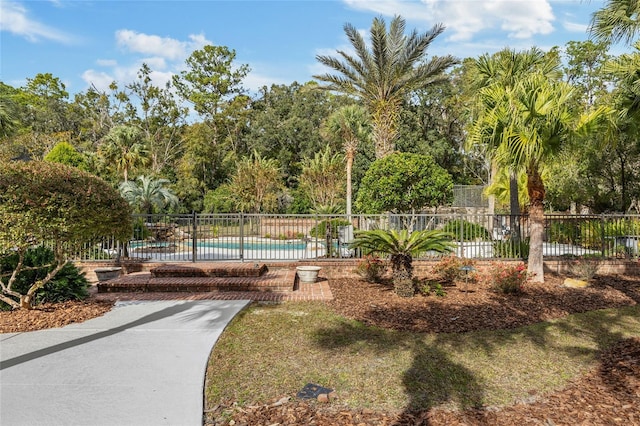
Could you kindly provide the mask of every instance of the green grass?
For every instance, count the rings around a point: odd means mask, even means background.
[[[245,404],[264,403],[286,395],[293,396],[307,383],[316,383],[336,390],[341,404],[354,408],[367,408],[383,410],[426,409],[434,407],[459,408],[508,405],[531,396],[562,388],[571,380],[595,365],[598,353],[620,339],[640,335],[640,306],[574,315],[560,320],[512,330],[455,334],[419,334],[379,329],[340,317],[321,303],[288,303],[279,305],[252,305],[237,317],[224,332],[213,351],[208,370],[205,397],[209,407],[230,400]]]

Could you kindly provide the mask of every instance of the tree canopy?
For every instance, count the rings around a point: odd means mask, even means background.
[[[37,289],[41,287],[65,265],[69,256],[77,251],[84,243],[97,243],[102,237],[112,237],[126,242],[132,235],[131,209],[115,189],[101,179],[75,168],[56,163],[31,161],[2,163],[0,169],[0,256],[16,251],[21,259],[6,285],[2,282],[2,293],[0,299],[14,307],[30,307],[31,298]],[[11,290],[12,282],[20,271],[24,254],[28,248],[42,244],[53,245],[57,267],[43,280],[35,283],[25,296]]]

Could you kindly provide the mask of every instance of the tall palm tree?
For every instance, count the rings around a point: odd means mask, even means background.
[[[113,127],[104,138],[100,151],[103,157],[119,172],[123,173],[123,180],[127,183],[129,172],[139,166],[145,165],[149,162],[148,153],[144,141],[143,134],[137,129],[133,127],[124,125]]]
[[[179,201],[176,195],[171,192],[165,185],[170,182],[165,179],[153,179],[152,177],[142,175],[137,178],[137,181],[128,181],[122,182],[119,188],[122,197],[135,209],[140,213],[152,215],[155,211],[159,211],[166,207],[177,207]]]
[[[346,161],[346,215],[351,218],[352,210],[352,171],[359,143],[369,137],[370,133],[369,122],[366,111],[362,106],[356,105],[348,105],[337,110],[329,116],[324,126],[324,130],[340,138],[342,142]]]
[[[433,230],[415,231],[410,233],[405,229],[400,231],[392,230],[379,230],[374,230],[357,232],[354,239],[350,244],[350,248],[359,248],[368,253],[372,252],[388,254],[390,258],[395,293],[402,297],[411,297],[416,293],[413,281],[413,257],[429,251],[444,253],[452,251],[453,245],[450,234]]]
[[[482,55],[472,63],[479,77],[476,83],[476,89],[481,89],[487,87],[493,87],[502,92],[507,98],[510,92],[518,89],[518,83],[524,78],[534,72],[538,73],[549,78],[559,79],[561,75],[559,61],[547,57],[546,52],[534,47],[528,50],[519,52],[509,49],[504,49],[492,55],[486,54]],[[520,237],[520,229],[518,219],[520,212],[518,177],[523,171],[510,168],[509,173],[509,196],[510,212],[512,216],[513,235],[517,241]],[[496,158],[496,153],[502,137],[501,133],[509,128],[491,128],[483,143],[488,144],[488,152],[493,158],[494,162]],[[487,124],[483,119],[483,113],[486,107],[481,104],[479,116],[474,123],[474,127],[481,127]],[[495,173],[491,178],[493,184],[497,176]],[[497,166],[491,169],[496,170]]]
[[[640,0],[608,0],[603,8],[597,11],[593,14],[589,30],[591,34],[596,40],[616,43],[622,40],[628,44],[632,43],[640,30]]]
[[[337,74],[322,74],[313,77],[328,84],[322,88],[343,93],[357,98],[363,102],[371,116],[373,136],[377,158],[381,158],[395,151],[395,141],[398,135],[398,126],[402,103],[414,90],[426,87],[444,78],[443,72],[457,61],[449,55],[425,60],[427,50],[433,40],[444,31],[443,25],[435,25],[431,30],[419,35],[416,30],[405,36],[405,19],[396,15],[390,23],[388,33],[384,19],[374,18],[370,31],[371,49],[369,49],[363,37],[353,25],[345,23],[344,30],[356,53],[355,57],[341,50],[337,52],[340,58],[322,55],[315,56],[319,62],[337,72]]]
[[[510,91],[497,85],[482,88],[479,92],[479,96],[486,108],[482,125],[475,126],[470,133],[470,143],[477,143],[489,139],[496,145],[495,153],[497,162],[515,170],[525,170],[527,177],[527,189],[529,197],[530,237],[530,249],[528,263],[528,272],[533,275],[533,281],[544,282],[543,261],[544,212],[545,187],[542,176],[543,167],[562,147],[564,143],[579,132],[587,132],[596,121],[606,110],[601,108],[578,117],[570,108],[571,100],[574,95],[572,87],[566,83],[552,79],[540,72],[533,72],[519,81]]]

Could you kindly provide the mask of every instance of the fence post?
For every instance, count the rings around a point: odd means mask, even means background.
[[[601,213],[601,253],[603,258],[605,257],[606,253],[606,236],[605,227],[606,221],[604,213]]]
[[[239,256],[241,261],[245,260],[244,259],[244,214],[242,211],[240,214],[240,225],[239,234],[240,238],[239,245]]]
[[[197,260],[197,214],[194,209],[192,212],[192,262],[196,262]]]
[[[460,257],[465,258],[464,234],[464,221],[462,213],[458,213],[459,231],[460,256]]]

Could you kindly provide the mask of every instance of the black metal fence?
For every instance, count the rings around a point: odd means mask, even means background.
[[[130,241],[121,244],[111,239],[78,250],[78,260],[99,260],[119,257],[140,258],[166,262],[233,260],[237,261],[270,260],[340,259],[358,257],[362,254],[348,247],[358,230],[385,229],[409,229],[413,230],[436,229],[451,233],[456,244],[455,254],[462,257],[484,259],[527,259],[529,251],[529,220],[527,216],[472,214],[370,215],[265,215],[240,214],[193,214],[189,215],[134,215],[134,235]],[[545,234],[543,250],[544,257],[578,256],[587,257],[639,257],[640,215],[554,215],[545,216]]]

